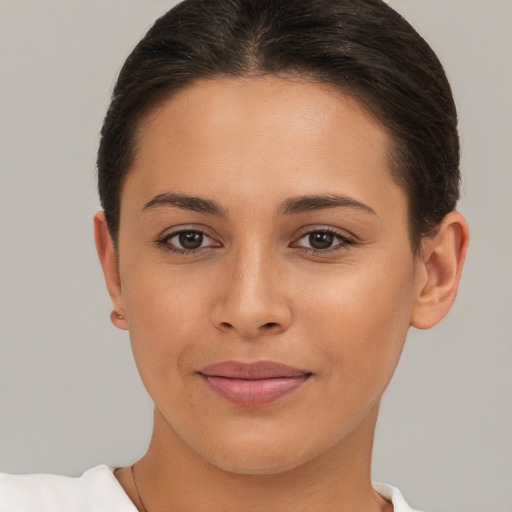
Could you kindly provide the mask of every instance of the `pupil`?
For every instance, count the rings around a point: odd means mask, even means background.
[[[323,249],[327,248],[331,246],[333,241],[333,234],[326,232],[316,232],[318,233],[313,233],[309,235],[310,243],[313,248],[318,249]]]
[[[202,233],[194,232],[184,232],[179,234],[179,241],[182,247],[186,249],[196,249],[200,247],[202,243],[203,239]]]

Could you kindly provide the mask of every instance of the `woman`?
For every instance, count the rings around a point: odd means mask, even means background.
[[[398,362],[409,326],[426,329],[440,322],[454,302],[468,241],[467,223],[455,209],[459,193],[459,150],[455,107],[443,69],[430,48],[400,16],[380,0],[187,0],[159,19],[128,58],[120,74],[103,127],[98,157],[99,192],[104,211],[95,216],[96,245],[113,306],[111,320],[118,328],[129,330],[135,361],[155,407],[153,436],[147,453],[129,468],[94,467],[79,479],[52,476],[3,476],[0,480],[0,510],[50,510],[232,511],[410,510],[397,488],[370,482],[371,451],[380,400]]]

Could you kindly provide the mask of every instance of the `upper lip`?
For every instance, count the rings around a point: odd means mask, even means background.
[[[259,361],[250,363],[235,361],[225,361],[205,366],[198,373],[211,377],[222,377],[226,378],[254,380],[276,378],[290,378],[303,376],[312,374],[311,372],[286,365],[282,363],[271,361]]]

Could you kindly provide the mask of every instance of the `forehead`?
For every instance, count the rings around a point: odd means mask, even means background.
[[[393,184],[389,170],[389,156],[390,139],[385,127],[355,99],[342,93],[334,87],[298,79],[286,79],[274,77],[255,78],[218,78],[200,81],[180,91],[159,105],[141,123],[138,132],[136,158],[126,182],[134,182],[139,194],[146,194],[146,199],[169,190],[208,196],[227,196],[232,193],[241,198],[268,200],[272,197],[281,200],[283,195],[303,195],[314,192],[324,193],[331,191],[354,196],[365,196],[365,202],[372,201],[383,195],[382,183]]]
[[[311,140],[324,138],[327,142],[335,136],[338,144],[348,141],[347,133],[340,133],[341,124],[350,125],[350,131],[357,136],[362,131],[366,133],[366,142],[380,142],[386,147],[389,141],[386,129],[373,114],[351,95],[344,93],[337,87],[295,77],[278,77],[272,75],[261,77],[247,78],[218,77],[196,81],[191,85],[178,91],[157,106],[139,125],[137,142],[150,143],[155,132],[174,131],[174,135],[192,135],[202,132],[203,142],[220,135],[220,129],[232,136],[234,141],[248,140],[251,135],[268,136],[280,135],[283,140]]]

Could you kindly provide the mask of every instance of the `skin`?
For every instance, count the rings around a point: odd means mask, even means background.
[[[248,79],[220,78],[198,82],[170,98],[147,117],[140,126],[136,158],[122,190],[118,262],[101,212],[95,216],[96,243],[116,315],[112,319],[119,328],[128,329],[139,373],[155,404],[154,431],[148,452],[136,465],[137,480],[147,511],[271,511],[392,510],[392,506],[372,489],[370,474],[372,442],[380,400],[395,370],[410,326],[428,328],[440,321],[450,308],[455,297],[468,240],[466,222],[456,211],[446,216],[436,236],[424,240],[420,256],[414,257],[408,233],[407,196],[391,177],[388,165],[389,135],[379,121],[354,100],[329,87],[298,80],[268,77]],[[197,372],[206,365],[229,360],[248,362],[270,360],[309,371],[312,376],[296,390],[263,407],[239,407],[212,392]],[[160,203],[147,206],[154,198],[171,193],[207,198],[221,206],[223,216]],[[331,194],[345,197],[344,205],[283,214],[283,204],[293,198]],[[205,232],[195,253],[181,254],[171,249],[182,249],[176,230]],[[128,467],[115,474],[136,505],[140,506]]]

